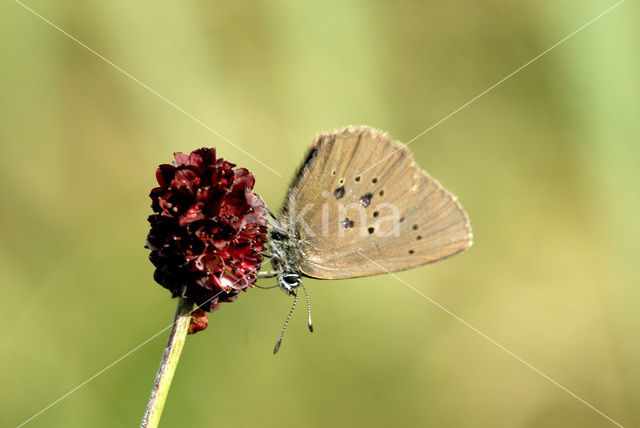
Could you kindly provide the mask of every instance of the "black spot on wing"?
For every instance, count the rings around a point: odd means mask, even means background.
[[[369,206],[371,202],[371,197],[372,199],[373,195],[372,193],[367,193],[361,197],[359,201],[360,205],[364,207],[368,207]]]
[[[351,228],[354,226],[354,222],[345,217],[345,218],[342,222],[342,227],[346,229]]]
[[[335,189],[333,193],[334,197],[337,199],[339,199],[343,197],[345,193],[345,189],[344,186],[342,186],[340,187]]]

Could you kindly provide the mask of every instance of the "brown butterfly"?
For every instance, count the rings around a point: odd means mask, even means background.
[[[361,277],[405,270],[448,258],[467,249],[472,244],[472,234],[468,217],[455,196],[446,190],[415,163],[407,147],[389,138],[386,133],[364,126],[341,128],[318,135],[292,183],[284,204],[278,216],[273,216],[269,245],[274,271],[262,273],[262,277],[277,277],[279,286],[287,293],[294,296],[294,302],[273,352],[278,351],[285,330],[298,298],[297,288],[301,287],[305,293],[309,315],[309,329],[313,331],[311,320],[308,294],[301,281],[302,276],[321,279],[339,279]]]

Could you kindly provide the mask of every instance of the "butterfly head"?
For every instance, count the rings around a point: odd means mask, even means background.
[[[284,272],[278,275],[278,281],[279,285],[286,293],[291,295],[295,294],[294,289],[301,285],[300,276],[298,273]]]

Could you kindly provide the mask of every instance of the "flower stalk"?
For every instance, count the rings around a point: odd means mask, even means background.
[[[188,333],[191,320],[191,314],[193,307],[193,303],[187,299],[179,298],[178,304],[174,320],[167,344],[166,345],[155,380],[147,407],[141,424],[141,428],[154,428],[158,427],[159,422],[172,380]]]

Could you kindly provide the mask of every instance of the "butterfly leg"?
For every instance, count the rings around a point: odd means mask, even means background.
[[[277,218],[275,214],[268,208],[266,208],[269,215],[273,220],[277,220]]]
[[[259,272],[258,274],[258,278],[273,278],[277,276],[279,272],[275,271],[265,271],[263,272]]]

